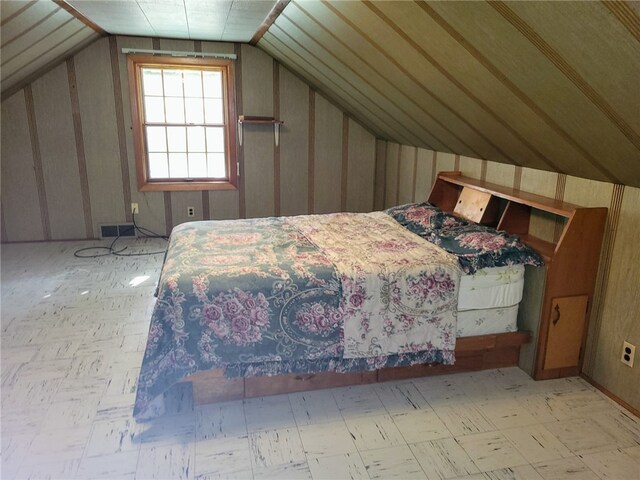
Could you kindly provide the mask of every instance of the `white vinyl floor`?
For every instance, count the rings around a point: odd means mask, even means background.
[[[137,425],[131,412],[162,256],[75,259],[72,251],[91,242],[60,242],[2,245],[1,316],[2,479],[87,478],[180,478],[365,479],[369,478],[434,479],[604,479],[627,480],[640,478],[640,421],[577,377],[536,383],[520,370],[514,368],[253,399],[193,408],[188,384],[168,394],[169,414],[156,421]],[[130,241],[128,251],[156,250],[164,247],[162,240]]]

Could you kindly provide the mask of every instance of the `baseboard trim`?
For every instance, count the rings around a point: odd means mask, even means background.
[[[585,374],[583,373],[579,375],[589,383],[608,397],[636,416],[640,418],[640,411],[629,404],[614,394],[594,380]]]

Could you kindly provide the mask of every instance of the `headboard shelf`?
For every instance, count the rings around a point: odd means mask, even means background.
[[[605,207],[583,207],[527,192],[463,176],[458,172],[439,172],[429,197],[429,202],[446,211],[451,212],[478,223],[489,225],[519,236],[522,241],[541,254],[545,262],[544,284],[538,289],[540,298],[536,303],[535,313],[522,312],[537,318],[525,318],[524,323],[535,330],[536,346],[535,359],[531,359],[526,369],[537,379],[544,379],[575,375],[580,373],[586,334],[586,323],[591,309],[607,212]],[[560,228],[560,235],[554,235],[558,241],[550,242],[529,232],[532,222],[532,210],[539,210],[557,217],[556,228]]]

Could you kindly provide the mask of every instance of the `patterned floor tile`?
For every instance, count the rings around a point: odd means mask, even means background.
[[[330,456],[342,453],[350,453],[358,451],[354,442],[354,437],[347,428],[344,421],[333,423],[328,423],[300,426],[298,428],[304,449],[306,455],[319,456]]]
[[[489,471],[523,465],[528,463],[525,459],[501,432],[490,432],[458,437],[455,439],[462,447],[480,470],[484,472]]]
[[[598,476],[585,464],[578,457],[572,457],[564,459],[538,463],[533,465],[537,472],[541,475],[544,480],[597,480]]]
[[[354,440],[356,446],[360,451],[391,447],[406,444],[405,440],[389,415],[381,415],[383,416],[349,418],[345,420],[348,429]]]
[[[525,458],[530,463],[535,463],[573,456],[572,452],[553,435],[549,431],[544,425],[530,425],[526,426],[503,430],[501,431]]]
[[[424,441],[450,437],[453,436],[433,410],[423,410],[413,412],[400,414],[391,416],[394,422],[403,436],[407,443],[418,443]]]
[[[479,473],[479,470],[463,448],[458,444],[454,438],[443,439],[413,444],[409,445],[413,454],[420,464],[429,479],[445,479]]]
[[[254,432],[249,435],[249,443],[252,456],[251,458],[254,468],[269,467],[285,464],[290,464],[298,463],[305,460],[305,456],[303,447],[298,430],[294,428]]]
[[[426,475],[415,458],[410,448],[406,445],[401,446],[386,448],[375,450],[361,451],[360,455],[371,479],[426,479]]]
[[[289,394],[290,401],[295,419],[298,426],[322,423],[329,423],[343,420],[342,416],[331,391],[329,390],[312,391]]]
[[[362,480],[369,480],[369,476],[361,458],[358,453],[346,453],[346,454],[328,457],[310,457],[308,460],[308,465],[314,480],[334,480],[339,479]]]

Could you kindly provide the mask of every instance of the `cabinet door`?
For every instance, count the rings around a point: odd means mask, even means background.
[[[580,352],[586,319],[588,295],[557,298],[552,300],[552,308],[550,317],[544,368],[551,369],[578,366],[580,358]]]

